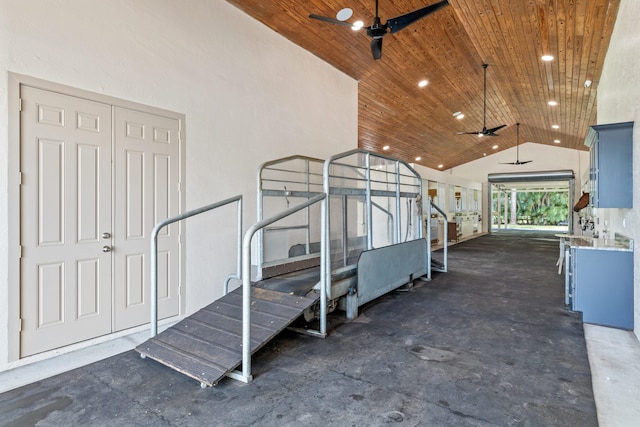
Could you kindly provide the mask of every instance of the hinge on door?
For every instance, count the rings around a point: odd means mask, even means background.
[[[23,184],[22,177],[23,179],[23,175],[22,172],[18,172],[18,185],[22,185]]]
[[[23,257],[23,246],[21,245],[19,245],[19,259],[22,259]]]
[[[23,319],[20,318],[18,321],[18,332],[22,332],[23,330]]]
[[[19,107],[18,109],[21,113],[22,109],[22,98],[19,98],[18,101],[18,107]]]

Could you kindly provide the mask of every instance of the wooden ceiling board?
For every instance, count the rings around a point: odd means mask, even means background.
[[[332,17],[343,7],[351,7],[355,14],[348,22],[360,19],[370,26],[375,14],[375,0],[311,0],[303,2],[288,0],[227,0],[246,13],[358,81],[358,138],[360,148],[381,152],[384,145],[392,147],[386,154],[436,169],[440,163],[447,169],[479,158],[494,151],[491,147],[496,143],[501,151],[516,145],[516,122],[520,122],[520,143],[531,142],[555,146],[554,139],[559,139],[561,147],[585,150],[583,143],[589,126],[596,123],[596,90],[620,0],[449,0],[449,5],[394,34],[387,34],[383,40],[382,59],[374,62],[370,50],[370,40],[363,30],[356,32],[346,27],[309,19],[309,13]],[[436,0],[380,0],[379,12],[382,22],[436,2]],[[487,101],[486,124],[488,128],[506,124],[497,137],[479,137],[475,135],[457,135],[456,132],[481,130],[483,125],[483,63],[487,63]],[[544,62],[539,58],[548,52],[556,58],[551,62]],[[456,120],[452,114],[461,110],[465,115],[464,120]],[[416,86],[423,78],[430,83],[424,89]],[[559,102],[554,108],[547,105],[550,99]],[[590,88],[583,87],[587,78],[593,82]]]

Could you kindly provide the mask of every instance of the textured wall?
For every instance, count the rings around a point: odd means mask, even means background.
[[[640,165],[640,55],[640,27],[637,22],[640,15],[640,2],[633,0],[622,0],[604,65],[597,96],[598,112],[598,124],[634,121],[633,174],[634,197],[632,209],[600,209],[598,214],[608,218],[612,229],[633,238],[637,246],[640,241]],[[640,337],[640,252],[637,248],[634,253],[635,324],[635,334]]]
[[[357,82],[267,28],[224,1],[194,0],[75,0],[53,1],[31,0],[0,0],[0,160],[0,170],[7,170],[9,146],[17,141],[7,141],[8,127],[7,96],[9,71],[186,114],[186,208],[191,209],[241,193],[245,196],[244,229],[255,221],[255,174],[260,163],[283,156],[301,154],[322,158],[357,147]],[[231,208],[225,215],[196,220],[187,224],[186,307],[191,312],[220,295],[224,277],[235,270],[234,232],[226,225],[236,214]],[[8,340],[7,297],[10,287],[17,287],[18,283],[8,283],[8,249],[6,239],[1,239],[0,247],[0,371],[7,368],[6,344]],[[0,174],[0,234],[6,236],[8,224],[7,174]],[[222,243],[213,237],[223,232]]]

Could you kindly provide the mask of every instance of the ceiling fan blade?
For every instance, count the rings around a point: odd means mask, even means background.
[[[344,21],[340,21],[336,19],[331,18],[318,15],[314,14],[310,14],[309,17],[310,18],[318,20],[325,22],[348,27],[353,27],[353,24]]]
[[[381,38],[374,38],[371,42],[371,49],[374,60],[377,60],[381,58],[382,54],[382,45],[383,39]]]
[[[486,134],[490,135],[497,131],[498,130],[503,128],[507,126],[508,125],[504,124],[490,129],[487,129]],[[499,135],[495,135],[493,136],[497,136]]]
[[[387,20],[386,26],[389,27],[392,34],[405,28],[415,22],[449,4],[448,0],[444,0],[403,15]]]
[[[478,131],[474,132],[457,132],[458,135],[466,134],[473,135],[477,135],[482,133],[481,131]]]
[[[517,163],[519,164],[526,164],[532,162],[532,160],[528,160],[530,161],[521,161]]]
[[[501,162],[498,164],[505,164],[514,165],[518,165],[521,163],[517,162]]]

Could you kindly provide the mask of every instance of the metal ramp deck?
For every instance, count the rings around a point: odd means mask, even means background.
[[[136,349],[143,357],[148,357],[200,382],[202,386],[213,386],[228,373],[235,369],[242,361],[242,288],[238,288],[156,336],[139,345]],[[253,288],[251,302],[251,355],[258,350],[296,319],[308,307],[318,300],[260,288]]]

